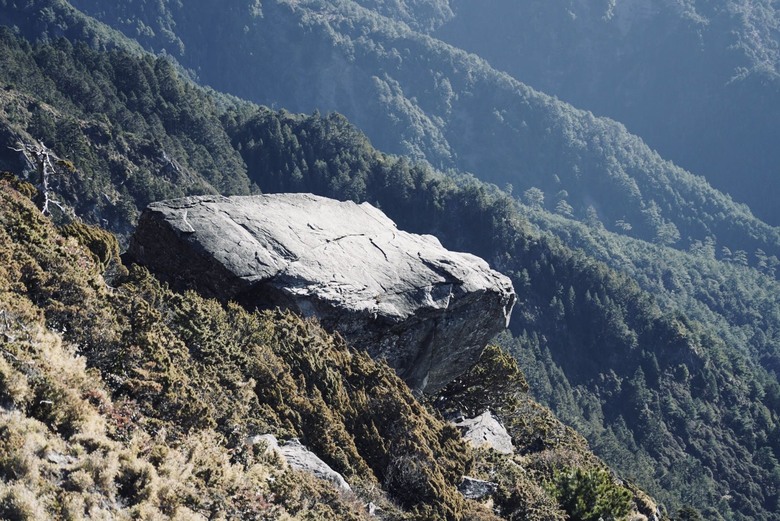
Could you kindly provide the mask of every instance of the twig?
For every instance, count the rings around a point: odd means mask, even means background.
[[[0,349],[4,354],[12,359],[17,362],[20,362],[19,358],[12,353],[5,349]]]

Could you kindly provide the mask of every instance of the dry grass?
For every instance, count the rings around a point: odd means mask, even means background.
[[[542,435],[550,452],[518,460],[534,472],[517,472],[517,461],[481,452],[474,455],[455,430],[417,400],[392,371],[322,330],[317,324],[288,313],[250,313],[234,305],[225,307],[191,293],[173,294],[142,269],[133,269],[118,278],[116,290],[108,287],[100,273],[115,262],[116,243],[102,233],[77,225],[64,238],[25,198],[0,179],[0,517],[11,519],[213,519],[368,520],[367,503],[379,505],[379,520],[497,520],[494,509],[506,518],[561,519],[563,515],[541,482],[562,457],[572,466],[596,461],[582,448],[581,440],[526,397],[523,375],[500,352],[492,351],[492,366],[480,370],[501,375],[488,390],[481,373],[450,398],[480,405],[485,395],[498,395],[506,406],[516,444]],[[350,481],[354,494],[341,493],[329,483],[287,468],[276,456],[246,442],[253,435],[267,433],[297,437]],[[500,493],[484,504],[465,500],[456,490],[463,475],[470,472],[500,482]]]

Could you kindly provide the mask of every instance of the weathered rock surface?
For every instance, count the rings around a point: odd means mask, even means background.
[[[350,491],[351,488],[342,475],[334,470],[316,455],[296,439],[288,440],[280,445],[276,437],[270,434],[266,434],[252,437],[249,441],[254,444],[262,441],[266,444],[267,450],[275,452],[292,468],[310,473],[319,478],[330,481],[343,491]]]
[[[497,483],[483,480],[467,476],[464,476],[462,481],[458,488],[463,496],[468,499],[481,500],[495,493],[498,487]]]
[[[486,411],[480,415],[473,418],[463,419],[454,423],[461,431],[464,439],[468,440],[472,445],[478,448],[483,446],[487,446],[502,454],[511,454],[514,450],[510,434],[506,430],[504,426],[494,417],[490,411]]]
[[[308,194],[278,194],[274,195],[231,197],[200,196],[154,203],[143,213],[129,249],[130,256],[168,281],[177,289],[191,288],[224,301],[235,300],[249,307],[270,308],[277,306],[293,310],[305,316],[316,316],[326,329],[337,330],[354,345],[367,350],[375,359],[385,359],[413,389],[436,391],[475,363],[488,340],[507,325],[515,297],[510,279],[492,270],[480,257],[445,250],[435,237],[402,232],[381,211],[366,203],[341,202]]]

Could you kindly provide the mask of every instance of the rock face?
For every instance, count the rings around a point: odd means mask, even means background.
[[[273,195],[230,197],[201,196],[154,203],[143,213],[128,252],[133,260],[145,265],[179,289],[193,289],[222,301],[233,300],[251,308],[289,308],[305,316],[316,316],[326,329],[339,331],[351,344],[368,351],[373,358],[385,360],[415,390],[436,391],[474,364],[490,338],[507,326],[515,296],[510,280],[492,269],[479,257],[445,250],[435,237],[400,232],[389,218],[368,203],[341,202],[308,194],[279,194]]]
[[[464,476],[461,483],[458,488],[465,498],[470,499],[481,500],[495,493],[498,487],[497,483],[487,481],[467,476]]]
[[[351,488],[342,475],[334,470],[316,455],[296,439],[288,440],[280,445],[276,437],[270,434],[266,434],[253,437],[250,439],[250,443],[254,444],[262,441],[267,445],[267,450],[275,452],[292,468],[310,473],[317,477],[331,482],[343,491],[350,491]]]
[[[469,441],[475,447],[487,446],[500,453],[507,454],[511,454],[514,450],[510,434],[506,430],[504,426],[492,415],[490,411],[486,411],[480,415],[473,418],[463,419],[453,424],[462,430],[463,438]]]

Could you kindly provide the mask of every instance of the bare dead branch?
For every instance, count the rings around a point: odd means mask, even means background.
[[[38,176],[38,182],[36,186],[39,193],[39,199],[38,204],[43,214],[49,215],[49,205],[53,204],[64,211],[64,209],[61,204],[51,199],[50,194],[51,190],[49,185],[51,177],[57,173],[53,163],[61,160],[54,152],[39,141],[35,143],[26,143],[20,140],[17,142],[17,148],[9,147],[10,149],[20,153],[27,164],[27,168],[36,172]]]

